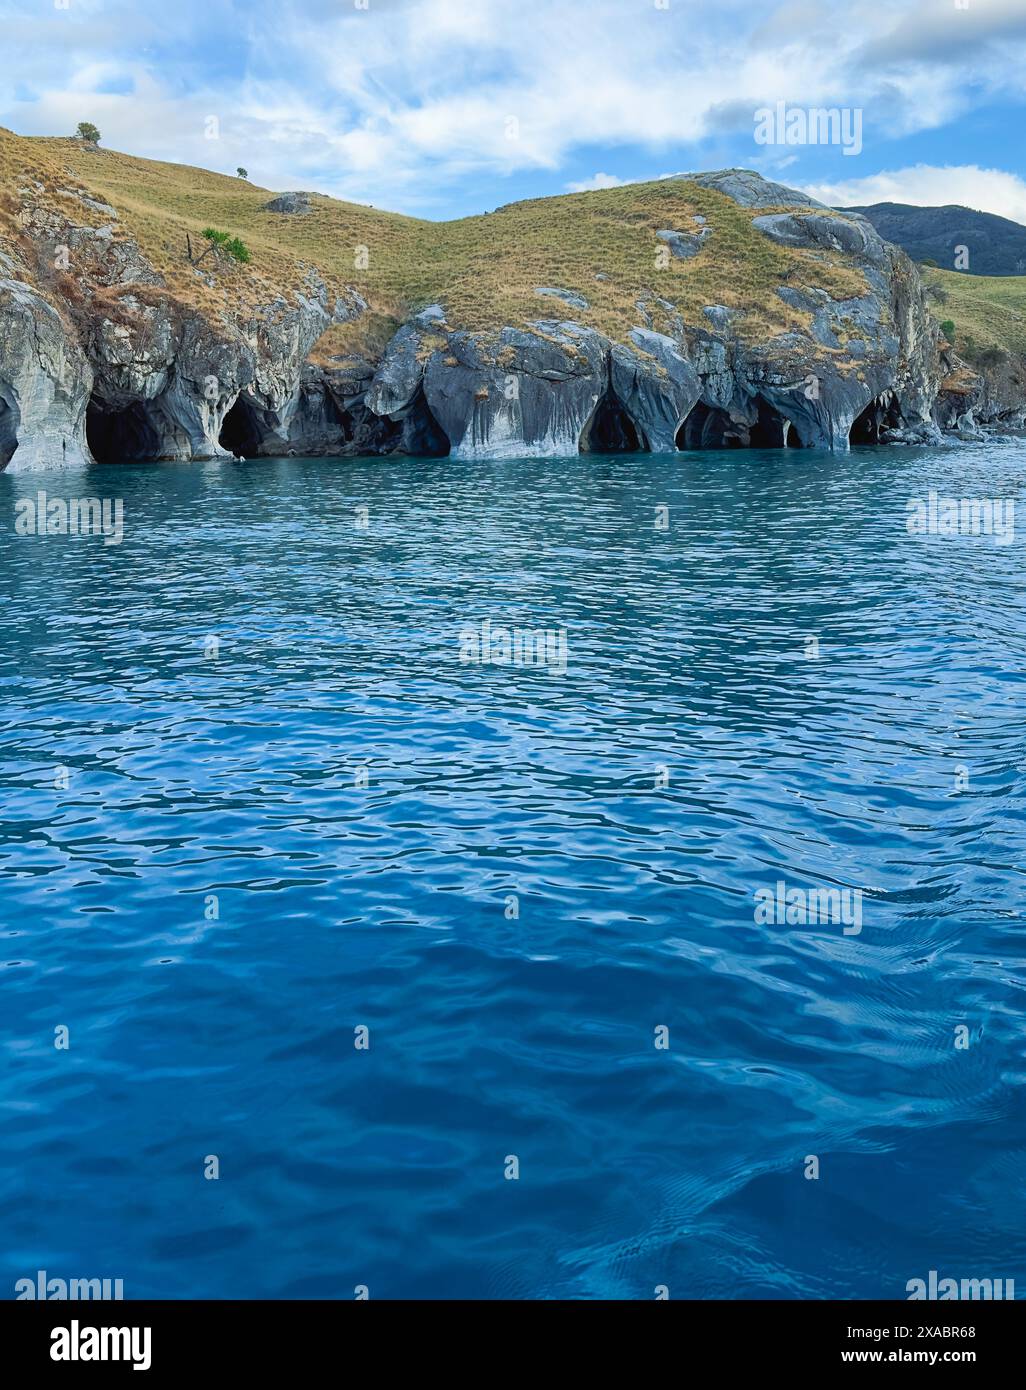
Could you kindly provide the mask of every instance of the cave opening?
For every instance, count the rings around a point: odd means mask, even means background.
[[[238,458],[243,459],[254,456],[258,453],[264,436],[256,408],[243,391],[237,398],[224,417],[219,435],[219,444]]]
[[[18,446],[18,430],[20,422],[20,414],[12,391],[0,382],[0,470],[6,469]]]
[[[638,430],[630,416],[619,400],[611,391],[607,391],[597,404],[580,438],[580,453],[629,453],[642,451],[645,447]]]
[[[676,447],[681,450],[721,449],[746,447],[748,436],[747,428],[734,422],[727,412],[720,408],[697,402],[678,430],[676,438]]]
[[[94,395],[89,402],[86,418],[86,434],[89,450],[97,463],[115,463],[153,460],[159,456],[162,438],[149,403],[137,400],[122,408],[114,407]]]
[[[447,457],[451,450],[451,441],[431,410],[424,392],[421,387],[410,409],[402,419],[402,451],[410,455],[421,457]]]
[[[757,420],[751,427],[749,433],[749,443],[751,448],[777,448],[796,447],[798,441],[794,434],[791,422],[759,395],[756,399],[758,413]]]
[[[888,392],[872,400],[853,422],[849,434],[849,442],[854,445],[878,445],[887,431],[900,428],[903,423],[900,407],[896,397],[892,393]]]

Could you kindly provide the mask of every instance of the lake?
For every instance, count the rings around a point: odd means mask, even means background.
[[[1026,571],[1009,501],[1026,513],[1022,440],[918,449],[865,448],[844,456],[790,450],[463,463],[452,460],[295,460],[117,467],[0,479],[0,783],[3,1297],[26,1276],[122,1278],[126,1297],[279,1297],[686,1298],[898,1298],[927,1275],[1026,1279],[1024,840]],[[120,501],[124,535],[18,534],[15,510],[42,487],[50,498]]]

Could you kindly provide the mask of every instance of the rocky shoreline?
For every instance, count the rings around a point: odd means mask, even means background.
[[[135,243],[115,235],[116,211],[98,227],[29,204],[22,210],[19,242],[0,246],[0,466],[19,473],[82,465],[92,461],[195,460],[286,455],[557,456],[586,452],[795,446],[845,451],[851,443],[924,443],[1023,426],[1026,410],[1017,382],[986,380],[957,358],[941,337],[916,266],[859,214],[840,214],[746,170],[686,176],[755,211],[752,226],[770,241],[844,259],[864,277],[865,292],[845,300],[797,283],[780,284],[775,292],[806,326],[753,344],[734,309],[709,303],[698,322],[686,321],[673,303],[650,290],[637,296],[637,323],[624,341],[612,341],[574,317],[588,302],[580,292],[539,285],[537,321],[474,332],[449,324],[443,304],[424,309],[399,328],[378,360],[341,356],[315,366],[309,354],[328,328],[362,316],[368,306],[356,286],[334,296],[311,267],[302,292],[253,306],[227,319],[188,308],[173,296]],[[659,233],[669,256],[692,259],[717,229],[704,226],[691,233]],[[71,248],[72,273],[42,275]]]

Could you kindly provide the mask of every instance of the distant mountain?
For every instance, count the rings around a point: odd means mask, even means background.
[[[841,210],[860,212],[868,219],[884,239],[903,247],[915,261],[933,259],[941,269],[956,270],[956,247],[965,246],[969,251],[968,272],[976,275],[1005,276],[1026,274],[1026,226],[1006,218],[956,205],[924,207],[887,202]]]

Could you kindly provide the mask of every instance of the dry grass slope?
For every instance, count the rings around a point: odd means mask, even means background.
[[[1016,356],[1026,356],[1026,276],[1005,277],[975,276],[960,272],[924,268],[923,273],[929,286],[939,288],[945,298],[933,305],[935,315],[940,321],[951,320],[955,325],[955,346],[959,352],[973,356],[988,348],[998,348]]]
[[[687,322],[702,324],[701,307],[718,303],[743,312],[743,335],[760,340],[805,323],[805,316],[784,304],[774,292],[780,284],[820,286],[839,299],[864,291],[864,277],[840,256],[779,247],[750,226],[754,214],[719,193],[682,181],[670,180],[517,203],[484,215],[436,224],[313,194],[308,216],[280,215],[263,208],[273,194],[236,177],[92,148],[74,139],[24,138],[0,129],[0,179],[5,194],[57,204],[77,220],[101,224],[106,219],[60,191],[79,188],[117,209],[119,234],[136,240],[175,296],[209,311],[227,313],[300,289],[312,266],[336,293],[351,285],[365,296],[372,312],[357,323],[330,330],[317,355],[379,347],[409,313],[437,301],[444,305],[451,327],[483,329],[568,316],[621,341],[638,321],[637,298],[657,295],[677,306]],[[249,266],[218,266],[212,287],[186,262],[186,233],[196,239],[210,225],[245,239],[254,256]],[[658,229],[695,231],[695,216],[705,218],[713,233],[694,259],[659,261]],[[533,292],[538,285],[573,290],[587,298],[589,309],[573,310]],[[8,220],[19,203],[6,200]]]

